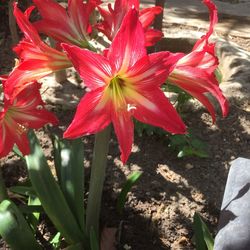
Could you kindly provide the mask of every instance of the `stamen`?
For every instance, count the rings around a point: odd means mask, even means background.
[[[17,123],[17,127],[16,131],[19,135],[23,135],[22,134],[27,132],[28,130],[28,126],[27,128],[28,124],[23,124]]]
[[[126,101],[124,97],[124,92],[123,88],[125,87],[125,83],[123,79],[122,80],[119,76],[115,76],[110,82],[108,86],[109,91],[111,99],[112,99],[117,111],[122,110],[125,108],[126,108]]]
[[[136,110],[136,105],[134,104],[127,104],[127,111],[130,112],[132,110]]]

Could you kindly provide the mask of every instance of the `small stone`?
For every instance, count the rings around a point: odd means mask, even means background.
[[[188,162],[185,166],[186,169],[189,170],[195,167],[191,164],[189,163]]]
[[[122,247],[126,250],[130,250],[131,248],[132,247],[127,244],[126,244]]]
[[[230,159],[233,160],[235,159],[235,156],[231,156]]]
[[[237,141],[235,142],[240,142],[241,141],[239,137],[238,136],[235,140]]]
[[[132,151],[133,153],[137,153],[140,152],[140,149],[137,145],[133,144],[131,152]]]

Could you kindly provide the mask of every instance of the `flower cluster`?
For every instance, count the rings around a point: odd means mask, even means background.
[[[113,7],[110,3],[105,7],[100,0],[68,0],[68,7],[65,8],[54,0],[33,0],[34,6],[29,7],[24,13],[14,3],[14,13],[19,27],[25,36],[14,49],[19,61],[10,74],[1,78],[2,82],[3,99],[0,108],[0,156],[7,155],[15,143],[24,154],[29,154],[29,147],[27,139],[27,129],[32,128],[39,128],[48,123],[53,124],[57,123],[55,116],[45,109],[39,92],[40,84],[36,82],[43,77],[56,71],[68,68],[73,65],[90,91],[84,95],[77,108],[75,116],[72,122],[64,133],[64,138],[75,138],[99,132],[112,123],[120,146],[122,162],[126,162],[130,154],[133,141],[134,126],[133,119],[162,128],[172,133],[186,134],[186,126],[172,105],[161,90],[161,86],[167,81],[181,88],[196,98],[206,106],[212,117],[215,121],[215,110],[205,93],[210,93],[219,101],[223,116],[227,116],[228,104],[220,89],[214,73],[218,65],[218,60],[215,54],[215,45],[208,40],[217,21],[217,9],[211,0],[202,0],[210,12],[210,27],[207,33],[195,45],[193,49],[189,54],[173,53],[166,51],[148,54],[147,47],[152,46],[163,37],[163,33],[150,27],[155,17],[163,11],[161,7],[155,7],[143,9],[139,8],[139,0],[116,0]],[[92,41],[101,35],[105,36],[111,42],[107,49],[98,52],[93,48]],[[56,43],[56,48],[51,47],[41,39],[39,34],[43,34],[54,39]],[[41,17],[38,21],[30,23],[30,15],[36,7]]]

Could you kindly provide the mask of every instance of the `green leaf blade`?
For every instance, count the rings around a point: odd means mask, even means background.
[[[33,187],[36,193],[39,198],[44,209],[48,216],[54,224],[57,229],[61,232],[67,242],[71,244],[80,242],[80,241],[84,240],[84,236],[79,227],[61,191],[52,174],[48,165],[45,157],[34,132],[29,133],[31,154],[25,157],[28,169],[30,179]]]
[[[132,173],[132,174],[128,176],[127,180],[124,185],[121,192],[120,193],[118,197],[117,204],[117,209],[119,213],[121,213],[126,201],[126,198],[128,193],[131,189],[132,187],[138,180],[142,174],[142,172],[140,172],[136,171]]]
[[[21,213],[14,203],[8,200],[4,200],[0,205],[0,234],[10,247],[14,250],[31,249],[33,250],[42,249],[38,243],[37,243],[33,233],[31,229]]]
[[[70,208],[79,224],[82,230],[85,230],[85,224],[84,217],[85,213],[84,208],[84,166],[83,164],[84,160],[83,147],[83,143],[80,139],[69,141],[63,140],[59,142],[61,146],[60,152],[61,166],[60,172],[61,174],[60,178],[61,182],[60,185],[66,199]]]
[[[194,221],[193,226],[194,224],[195,237],[196,245],[196,249],[201,250],[213,250],[214,246],[214,240],[208,229],[207,225],[205,224],[197,212],[194,216]]]

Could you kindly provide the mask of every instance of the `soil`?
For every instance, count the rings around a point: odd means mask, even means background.
[[[193,216],[195,212],[200,213],[212,233],[216,234],[220,209],[225,185],[231,161],[238,157],[250,158],[250,113],[246,103],[240,105],[231,105],[229,116],[222,120],[219,115],[216,124],[212,124],[211,118],[204,109],[199,107],[184,114],[184,119],[186,123],[194,132],[196,136],[207,144],[208,158],[191,157],[180,159],[176,157],[176,153],[170,150],[168,146],[168,140],[167,136],[151,135],[135,136],[133,151],[126,165],[122,165],[119,156],[119,149],[116,137],[112,134],[108,159],[108,165],[103,197],[103,206],[101,218],[103,227],[120,228],[117,249],[151,250],[170,249],[195,249],[193,238],[194,234],[192,227]],[[5,182],[8,187],[22,183],[27,180],[27,173],[23,162],[11,153],[8,157],[2,158],[0,162]],[[129,174],[135,170],[143,172],[142,176],[130,192],[122,215],[118,215],[115,208],[118,193]],[[10,37],[6,27],[1,26],[0,31],[1,36],[0,53],[0,66],[1,74],[6,73],[12,68],[14,55],[10,50]],[[51,130],[59,134],[68,126],[74,114],[74,109],[65,109],[62,104],[51,103],[47,106],[56,113],[61,123],[59,127]],[[88,177],[92,158],[93,136],[88,136],[83,138],[85,145],[85,166]],[[38,135],[49,162],[53,160],[50,154],[52,147],[47,131],[39,130]],[[43,217],[39,230],[40,242],[48,238],[53,234],[54,230],[47,218]],[[233,41],[249,51],[249,41],[235,37]],[[7,248],[4,242],[0,241],[1,250]],[[50,249],[47,245],[43,249]]]

